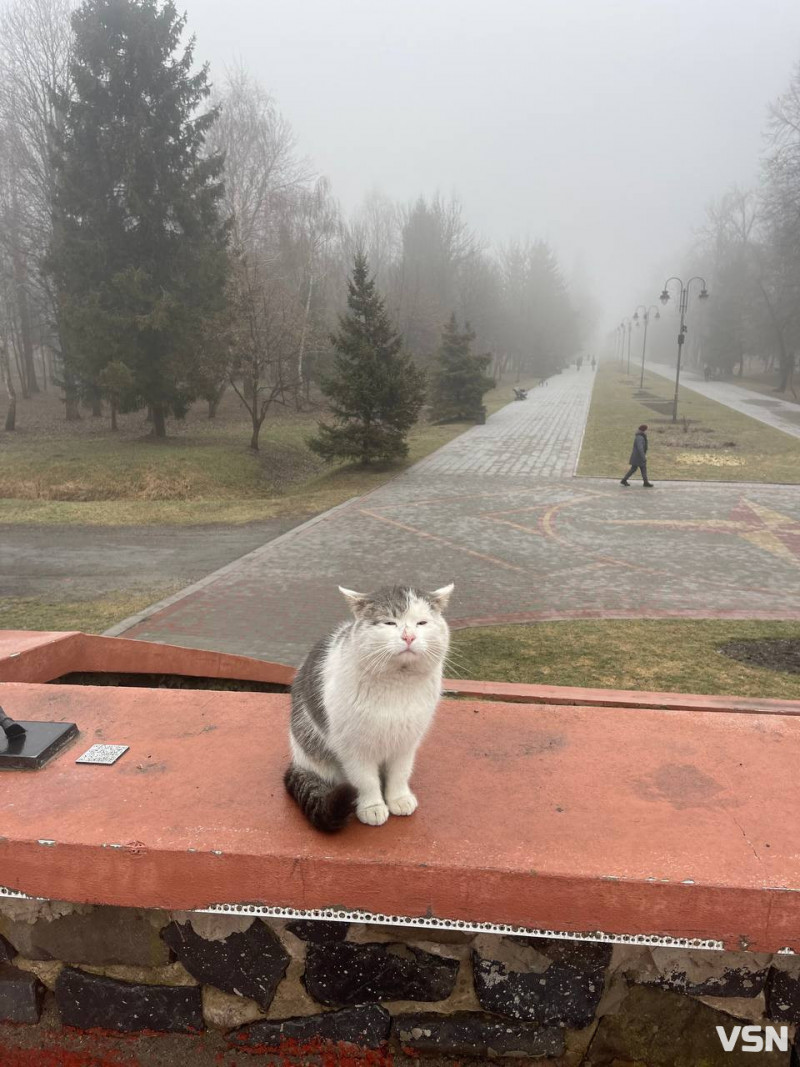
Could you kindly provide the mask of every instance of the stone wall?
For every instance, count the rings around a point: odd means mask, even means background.
[[[321,921],[282,921],[1,899],[0,904],[0,1021],[36,1026],[45,1010],[63,1027],[129,1034],[149,1032],[193,1035],[193,1063],[203,1064],[197,1036],[235,1054],[259,1053],[277,1062],[312,1063],[321,1049],[349,1049],[347,1063],[399,1063],[429,1055],[439,1061],[512,1057],[548,1061],[568,1067],[637,1063],[667,1067],[792,1063],[789,1052],[762,1053],[757,1060],[740,1048],[724,1053],[715,1027],[754,1023],[789,1024],[792,1041],[800,1015],[800,958],[737,952],[694,951]]]

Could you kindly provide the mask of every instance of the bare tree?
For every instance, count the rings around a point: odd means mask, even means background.
[[[231,356],[228,380],[250,415],[252,426],[250,449],[259,451],[259,435],[265,418],[273,405],[293,402],[300,383],[297,373],[297,353],[302,327],[302,309],[294,296],[251,257],[240,255],[235,262],[230,283],[230,309],[231,317],[230,338]]]
[[[23,372],[22,382],[23,396],[39,390],[34,361],[34,316],[56,324],[56,338],[50,339],[57,351],[57,305],[40,269],[51,242],[54,175],[52,164],[53,132],[61,125],[56,99],[68,91],[71,42],[71,0],[13,0],[0,14],[0,126],[8,163],[0,177],[0,252],[9,258],[13,272],[18,341]],[[77,396],[67,396],[68,416],[77,412]]]

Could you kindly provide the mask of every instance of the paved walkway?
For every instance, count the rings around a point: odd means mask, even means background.
[[[569,368],[531,391],[526,401],[510,403],[489,419],[485,425],[473,428],[419,463],[415,468],[416,476],[479,474],[508,476],[519,475],[570,478],[576,470],[595,377],[590,369],[579,371]]]
[[[125,526],[121,527],[17,524],[0,524],[0,597],[37,597],[47,601],[86,600],[123,590],[134,593],[140,590],[152,596],[152,589],[173,583],[176,588],[198,579],[261,545],[297,524],[297,520],[271,519],[242,525],[172,526]],[[0,628],[4,625],[0,608]]]
[[[429,588],[456,581],[450,619],[458,626],[553,619],[652,617],[800,618],[800,495],[795,487],[670,483],[648,492],[637,486],[625,491],[615,482],[572,478],[591,387],[591,371],[568,371],[532,393],[529,401],[513,404],[384,486],[276,539],[155,611],[112,631],[143,639],[241,653],[298,664],[313,641],[347,613],[337,585],[368,589],[390,582],[413,582]]]
[[[682,368],[680,381],[683,386],[790,435],[800,438],[800,405],[776,397],[772,397],[725,381],[706,381],[694,371]],[[667,364],[648,362],[647,369],[674,382],[675,378],[675,367]]]

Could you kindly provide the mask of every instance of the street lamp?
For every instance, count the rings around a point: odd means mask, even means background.
[[[630,358],[632,321],[630,317],[628,317],[622,321],[623,335],[626,327],[627,327],[627,375],[630,375]]]
[[[647,334],[650,312],[655,310],[655,319],[660,319],[660,314],[655,304],[646,309],[644,305],[639,305],[634,313],[633,318],[639,328],[639,308],[643,309],[644,330],[641,361],[640,390],[643,390],[643,381],[645,365],[645,357]]]
[[[680,278],[672,277],[667,280],[660,296],[661,303],[665,305],[670,300],[669,286],[671,282],[677,282],[680,287],[679,309],[680,313],[680,326],[678,338],[678,352],[674,398],[673,402],[672,423],[677,422],[678,400],[682,348],[687,330],[685,323],[689,292],[692,282],[699,282],[702,287],[698,295],[699,299],[705,300],[709,296],[705,280],[699,276],[693,276],[685,285]]]

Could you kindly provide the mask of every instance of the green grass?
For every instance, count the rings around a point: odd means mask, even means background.
[[[603,363],[598,369],[578,470],[578,475],[619,478],[626,470],[636,427],[641,423],[649,424],[648,471],[652,479],[800,484],[800,440],[684,388],[679,391],[679,422],[672,425],[669,414],[660,413],[645,405],[648,399],[635,396],[639,382],[638,375],[627,377],[614,363]],[[674,388],[667,379],[647,372],[644,382],[645,390],[654,396],[653,402],[671,400]]]
[[[242,523],[275,517],[306,517],[375,488],[471,427],[471,423],[419,424],[410,433],[408,460],[390,467],[326,466],[308,449],[305,439],[315,431],[320,411],[297,413],[280,409],[262,428],[260,453],[248,450],[249,426],[235,395],[229,393],[217,419],[209,422],[198,409],[183,423],[170,423],[171,438],[159,444],[150,439],[141,414],[121,417],[122,433],[112,435],[103,420],[84,419],[77,427],[66,424],[55,396],[27,400],[21,408],[18,433],[0,436],[0,523],[73,524],[104,525]],[[510,401],[511,386],[503,383],[484,397],[489,415]]]
[[[183,586],[180,582],[145,589],[123,590],[92,599],[55,601],[44,598],[22,597],[0,597],[0,629],[21,630],[65,631],[78,630],[88,633],[101,633],[123,619],[176,592]]]
[[[641,620],[629,621],[600,620],[492,627],[456,631],[453,636],[451,676],[496,681],[602,688],[725,694],[753,697],[800,700],[800,675],[747,666],[718,652],[719,647],[730,640],[800,637],[800,624],[785,622],[694,621]]]

